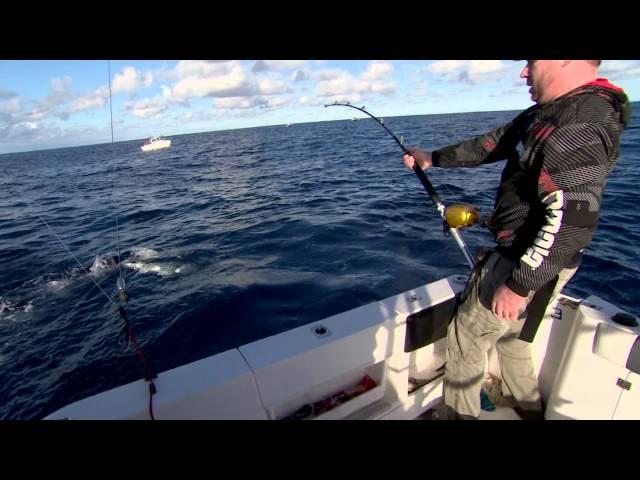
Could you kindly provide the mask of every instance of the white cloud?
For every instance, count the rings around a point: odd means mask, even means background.
[[[7,113],[16,113],[20,111],[21,107],[20,102],[20,98],[13,96],[15,97],[7,97],[11,99],[0,103],[0,112]]]
[[[51,80],[52,92],[52,96],[59,94],[66,94],[70,93],[72,81],[71,77],[67,76],[60,78],[52,78]]]
[[[359,103],[363,101],[364,97],[357,93],[355,94],[350,94],[349,96],[341,95],[336,95],[332,97],[328,103],[338,102],[341,103],[351,102],[352,103]]]
[[[51,92],[43,100],[36,103],[29,113],[25,113],[22,117],[27,121],[37,121],[51,115],[57,116],[65,121],[69,116],[69,112],[58,110],[62,105],[72,100],[74,96],[71,90],[72,79],[68,75],[61,78],[53,78],[50,80],[51,86]]]
[[[246,108],[250,108],[253,106],[251,102],[250,98],[244,97],[230,97],[226,98],[219,98],[214,100],[214,105],[216,108],[227,109]]]
[[[346,74],[346,72],[339,69],[330,68],[326,69],[322,69],[318,70],[313,74],[314,78],[319,81],[323,81],[332,80],[340,77]]]
[[[25,119],[33,121],[38,120],[40,120],[47,116],[47,111],[46,111],[41,108],[37,106],[29,113],[25,114]]]
[[[467,71],[470,76],[488,73],[501,71],[505,67],[500,60],[471,60],[467,67]]]
[[[309,79],[310,75],[309,74],[306,70],[298,70],[293,73],[291,79],[295,82],[303,81]]]
[[[74,113],[76,112],[93,108],[100,108],[104,107],[106,103],[106,99],[104,97],[96,96],[85,96],[77,99],[72,103],[68,111]]]
[[[261,97],[230,97],[226,98],[216,98],[214,101],[214,107],[221,109],[248,109],[256,107],[263,107],[268,106],[269,102],[265,99]]]
[[[299,67],[303,65],[308,61],[304,60],[266,60],[265,63],[270,67],[279,70],[283,70],[295,68]]]
[[[631,68],[638,67],[638,62],[634,61],[633,62],[621,60],[603,60],[598,72],[603,73],[610,74],[614,72],[620,72],[628,70]]]
[[[0,99],[9,99],[13,98],[17,96],[17,94],[13,92],[0,89]]]
[[[258,82],[258,93],[262,95],[269,95],[286,93],[290,92],[289,85],[285,82],[280,80],[276,80],[269,78],[264,78]]]
[[[195,96],[200,97],[208,96],[229,97],[247,95],[252,95],[255,91],[255,87],[251,81],[247,74],[241,66],[236,65],[227,73],[211,77],[197,77],[193,76],[185,78],[173,86],[172,92],[174,96],[181,97]]]
[[[599,76],[608,78],[613,80],[617,80],[631,78],[636,78],[640,77],[640,62],[636,61],[612,60],[604,60],[599,70]]]
[[[361,94],[368,93],[382,93],[387,94],[395,91],[395,85],[391,83],[384,83],[380,81],[368,81],[360,78],[356,78],[346,71],[337,71],[326,70],[319,73],[319,77],[324,79],[318,83],[315,93],[318,96],[323,96],[327,97],[334,96],[341,96],[347,99],[350,97],[355,99],[357,94],[362,99]]]
[[[23,122],[18,123],[14,126],[19,127],[23,127],[23,126],[31,130],[36,129],[38,128],[38,124],[37,122],[25,121]]]
[[[342,72],[339,76],[334,77],[330,79],[320,81],[316,89],[316,95],[323,96],[328,96],[344,94],[366,91],[369,87],[369,83],[363,80],[358,79],[346,72]]]
[[[426,67],[427,72],[451,82],[464,82],[474,84],[497,79],[496,74],[506,68],[502,61],[498,60],[445,60],[434,62]]]
[[[314,106],[323,104],[324,102],[323,100],[316,97],[302,96],[298,99],[298,103],[302,105],[309,105]]]
[[[152,98],[148,99],[144,99],[134,103],[126,103],[125,108],[130,111],[131,111],[134,116],[146,118],[154,118],[166,111],[169,105],[166,99],[160,98]]]
[[[179,79],[183,79],[191,77],[208,77],[226,74],[227,73],[240,64],[235,61],[199,61],[187,60],[185,61],[179,61],[175,68],[175,71]]]
[[[394,83],[387,84],[382,82],[372,82],[370,88],[372,93],[390,94],[395,92],[396,86]]]
[[[291,69],[299,67],[303,65],[308,61],[304,60],[259,60],[255,62],[252,68],[252,71],[257,72],[272,70],[284,70]]]
[[[278,97],[270,99],[269,100],[269,106],[275,108],[283,106],[289,103],[291,101],[286,97]]]
[[[143,87],[149,87],[153,81],[153,76],[151,72],[147,72],[144,74],[133,67],[125,67],[122,74],[116,74],[114,78],[112,87],[114,93],[123,92],[131,93]]]
[[[363,79],[368,80],[375,80],[386,76],[392,73],[394,68],[392,63],[388,62],[372,62],[368,67],[364,74],[362,76]]]
[[[73,113],[84,110],[95,108],[102,108],[106,105],[109,94],[108,87],[104,86],[97,89],[94,93],[76,98],[69,108],[69,112]]]
[[[466,61],[454,60],[445,60],[443,61],[438,61],[431,64],[426,67],[426,70],[431,73],[438,75],[443,74],[447,74],[462,69],[466,63]]]

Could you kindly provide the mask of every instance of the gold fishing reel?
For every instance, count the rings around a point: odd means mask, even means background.
[[[457,229],[469,227],[477,223],[480,217],[478,209],[472,205],[466,204],[456,204],[450,206],[445,209],[445,222],[448,227]]]

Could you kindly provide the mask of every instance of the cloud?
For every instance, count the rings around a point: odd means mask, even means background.
[[[435,62],[426,67],[427,71],[436,75],[448,74],[459,70],[463,68],[467,62],[458,60],[445,60]]]
[[[240,64],[236,61],[230,61],[226,60],[222,61],[199,61],[187,60],[185,61],[179,61],[176,66],[175,69],[178,79],[183,79],[191,77],[209,77],[226,74]]]
[[[68,112],[73,113],[94,108],[102,108],[106,105],[109,94],[108,87],[104,86],[97,89],[94,93],[76,98],[71,104]]]
[[[640,61],[604,60],[599,70],[599,76],[608,78],[614,80],[618,80],[630,78],[636,78],[640,77]]]
[[[186,122],[203,122],[212,120],[215,116],[215,114],[211,112],[207,111],[187,111],[173,117],[175,121]]]
[[[445,60],[434,62],[426,67],[427,72],[446,81],[453,82],[464,82],[474,84],[497,79],[496,74],[506,68],[502,61],[498,60]]]
[[[153,81],[153,76],[151,72],[147,72],[144,74],[133,67],[125,67],[122,74],[116,74],[114,78],[112,88],[114,93],[125,92],[131,93],[143,87],[150,87]]]
[[[191,96],[202,97],[210,97],[208,96],[221,97],[248,96],[255,94],[256,89],[254,84],[240,65],[235,65],[229,72],[214,76],[206,77],[201,77],[191,76],[183,79],[174,85],[172,89],[172,94],[177,97],[187,97]]]
[[[310,78],[310,76],[308,72],[304,70],[298,70],[293,74],[292,79],[294,82],[298,82],[306,80]]]
[[[467,70],[468,74],[472,76],[475,75],[479,75],[487,73],[497,72],[503,70],[504,66],[500,60],[472,60],[468,63]]]
[[[138,101],[134,103],[129,102],[125,104],[125,109],[130,111],[135,116],[145,118],[156,118],[166,111],[169,106],[169,102],[165,99],[160,97],[155,98],[149,98]]]
[[[349,96],[341,95],[336,95],[332,97],[328,103],[337,102],[344,103],[348,102],[355,103],[359,103],[363,101],[364,97],[357,93],[355,94],[350,94]]]
[[[50,82],[51,84],[51,93],[41,101],[36,103],[29,113],[25,113],[15,120],[16,122],[23,121],[37,121],[49,116],[56,116],[64,120],[69,119],[69,113],[65,111],[60,110],[60,107],[73,99],[74,95],[71,90],[72,79],[68,76],[60,78],[52,78]]]
[[[318,81],[327,81],[336,79],[348,73],[344,71],[339,69],[329,68],[327,69],[322,69],[318,70],[313,74],[314,78]]]
[[[37,123],[31,122],[20,122],[0,129],[0,144],[5,143],[15,143],[22,142],[29,143],[38,138],[42,133],[38,131],[38,127]]]
[[[30,121],[35,121],[40,120],[46,117],[48,113],[48,112],[43,109],[39,106],[35,106],[30,113],[25,113],[24,115],[24,119]]]
[[[82,138],[87,144],[103,142],[106,141],[108,135],[106,129],[99,129],[92,127],[68,128],[63,129],[53,124],[33,122],[22,122],[7,128],[0,128],[0,149],[6,148],[10,145],[12,151],[19,150],[33,150],[37,148],[57,148],[63,146],[73,146],[78,144],[78,139]]]
[[[214,107],[221,109],[248,109],[257,107],[259,108],[263,108],[269,105],[269,101],[261,97],[230,97],[226,98],[218,98],[214,100]]]
[[[302,96],[298,98],[298,103],[302,105],[306,105],[315,106],[325,103],[325,101],[316,97]]]
[[[17,96],[17,94],[13,92],[0,89],[0,100],[11,99]]]
[[[55,78],[51,79],[51,85],[52,89],[51,93],[47,96],[43,102],[46,106],[52,109],[60,105],[69,101],[73,98],[73,94],[71,90],[72,79],[68,76],[60,78]]]
[[[274,70],[284,70],[296,68],[303,65],[308,61],[305,60],[257,60],[250,70],[253,72],[260,72]]]
[[[633,62],[621,60],[603,60],[599,70],[600,73],[610,74],[614,72],[619,72],[626,71],[635,67],[639,66],[640,62],[634,61]]]
[[[361,76],[365,80],[375,80],[386,76],[392,73],[394,68],[392,63],[388,62],[372,62],[368,67],[364,74]]]
[[[276,94],[289,93],[290,91],[289,85],[285,82],[280,80],[276,80],[269,78],[264,78],[258,82],[257,93],[263,95],[271,95]]]
[[[290,103],[290,99],[286,97],[277,97],[275,98],[269,99],[269,106],[275,108],[283,106],[289,103]]]
[[[318,96],[330,97],[341,96],[345,98],[352,96],[354,99],[357,94],[362,98],[361,94],[368,93],[379,93],[388,94],[395,91],[395,85],[391,83],[386,83],[379,81],[370,81],[360,78],[353,77],[351,74],[345,71],[338,71],[326,70],[318,73],[318,77],[323,79],[318,83],[315,93]]]
[[[69,109],[69,113],[75,113],[84,110],[95,108],[103,108],[106,104],[106,98],[99,96],[85,96],[77,99],[72,103]]]
[[[0,112],[9,113],[16,113],[20,111],[21,105],[20,98],[16,96],[8,97],[4,97],[8,99],[8,101],[4,101],[3,102],[4,98],[0,96]]]
[[[369,85],[366,81],[357,79],[347,72],[342,72],[341,75],[330,79],[320,81],[316,89],[316,95],[321,96],[328,96],[346,94],[353,92],[367,91]]]
[[[52,95],[56,95],[69,93],[71,87],[72,81],[71,77],[67,76],[60,78],[52,78],[51,81],[52,91]]]
[[[255,73],[264,72],[269,70],[269,68],[263,60],[258,60],[260,61],[256,61],[254,65],[252,66],[251,71]]]
[[[395,92],[396,86],[393,82],[388,84],[381,82],[374,82],[370,84],[370,89],[372,93],[390,94]]]

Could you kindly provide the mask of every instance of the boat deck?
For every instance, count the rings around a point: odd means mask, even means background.
[[[489,411],[481,410],[479,420],[523,420],[512,408],[501,406],[497,406],[494,411]],[[430,411],[428,411],[414,419],[417,420],[435,420],[431,418]]]

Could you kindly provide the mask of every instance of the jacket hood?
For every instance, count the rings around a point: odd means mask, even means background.
[[[620,114],[621,123],[623,124],[625,129],[628,125],[631,117],[631,106],[628,97],[622,88],[615,85],[605,78],[597,78],[596,80],[585,84],[578,88],[572,93],[575,95],[586,93],[593,93],[598,95],[607,97],[612,103],[614,107]]]

